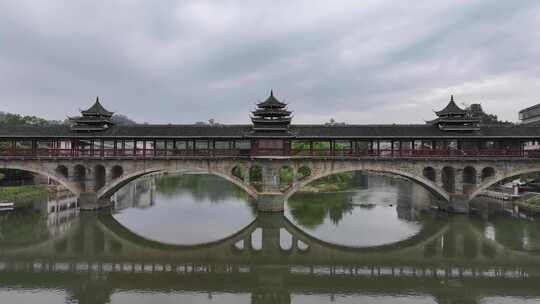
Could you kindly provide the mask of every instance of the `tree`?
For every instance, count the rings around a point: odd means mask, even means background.
[[[117,125],[135,125],[138,123],[136,122],[125,115],[121,114],[116,114],[112,116],[111,120]]]

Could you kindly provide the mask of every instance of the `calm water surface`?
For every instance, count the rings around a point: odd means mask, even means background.
[[[540,303],[540,226],[538,222],[501,215],[465,216],[438,214],[430,210],[431,195],[420,187],[407,181],[380,175],[359,175],[354,188],[344,192],[327,194],[297,193],[288,200],[284,214],[256,214],[256,203],[237,187],[219,178],[206,175],[153,176],[133,182],[115,195],[115,210],[97,213],[81,213],[69,207],[74,198],[52,198],[31,208],[0,214],[0,303],[323,303]]]

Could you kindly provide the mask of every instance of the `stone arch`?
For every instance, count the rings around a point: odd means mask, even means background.
[[[454,167],[446,166],[442,169],[441,174],[441,178],[443,189],[448,192],[451,193],[455,192],[455,171]]]
[[[278,172],[279,180],[279,185],[281,189],[287,189],[291,187],[293,185],[294,181],[294,176],[295,172],[292,166],[288,165],[284,165],[279,168]]]
[[[78,164],[74,166],[73,171],[73,179],[74,181],[81,190],[81,192],[85,192],[86,190],[86,169],[82,164]]]
[[[5,169],[12,169],[24,171],[29,172],[49,178],[57,182],[64,187],[77,196],[81,191],[65,177],[61,175],[55,170],[49,169],[49,170],[41,166],[37,167],[36,166],[28,165],[11,164],[8,162],[4,162],[2,168]]]
[[[97,191],[103,187],[106,183],[106,170],[104,166],[99,164],[94,166],[93,174],[94,182],[94,187],[95,191]]]
[[[123,167],[119,165],[114,165],[111,169],[111,177],[112,179],[116,179],[122,176],[124,173]]]
[[[376,172],[393,174],[399,176],[409,179],[423,186],[438,196],[447,201],[450,201],[450,197],[449,193],[431,181],[419,175],[402,171],[394,168],[382,168],[379,166],[370,167],[370,166],[360,166],[356,168],[337,169],[333,168],[327,171],[320,172],[294,184],[292,187],[285,192],[285,198],[287,199],[304,186],[318,179],[331,175],[346,172],[360,171],[369,172]]]
[[[253,182],[258,183],[262,182],[263,166],[259,164],[256,163],[251,166],[249,170],[249,175],[250,179],[249,182],[251,183]]]
[[[484,169],[483,167],[481,174],[481,178],[482,182],[491,177],[495,176],[496,172],[494,168],[492,167],[485,167]]]
[[[540,172],[540,167],[532,167],[524,169],[512,171],[508,173],[504,174],[500,172],[497,172],[494,168],[490,167],[486,167],[483,171],[487,168],[492,168],[494,175],[484,179],[483,178],[481,182],[476,188],[468,197],[469,201],[475,198],[479,194],[483,191],[496,184],[506,179],[536,172]]]
[[[303,180],[310,177],[312,175],[312,171],[309,166],[305,165],[303,165],[298,168],[297,173],[298,180]]]
[[[67,179],[69,176],[69,171],[67,167],[63,165],[58,165],[55,170],[56,174],[57,174]]]
[[[463,183],[468,184],[476,184],[477,182],[477,172],[475,168],[471,166],[468,166],[463,169]]]
[[[429,180],[433,182],[436,182],[436,170],[432,167],[428,167],[430,166],[423,168],[423,176]]]
[[[133,172],[129,174],[125,174],[120,177],[112,181],[104,187],[98,191],[97,195],[98,199],[104,199],[108,198],[117,191],[124,186],[130,182],[136,179],[149,174],[161,172],[168,172],[172,173],[177,172],[204,173],[213,175],[218,176],[227,180],[236,185],[245,191],[251,196],[255,198],[257,197],[257,191],[252,187],[244,183],[237,178],[231,175],[230,173],[226,174],[221,173],[198,168],[186,168],[182,170],[169,170],[169,168],[157,167],[159,168],[150,168]]]
[[[230,174],[235,177],[242,181],[245,181],[246,175],[246,168],[241,164],[237,164],[232,167]]]
[[[238,250],[234,245],[240,241],[244,241],[244,249],[249,248],[245,242],[258,226],[258,221],[255,219],[244,227],[228,236],[223,238],[204,243],[194,244],[169,244],[154,240],[148,239],[128,229],[114,218],[112,213],[108,212],[99,216],[96,228],[98,228],[106,234],[108,239],[118,241],[122,248],[134,248],[149,248],[155,250],[166,250],[168,251],[172,249],[180,252],[184,250],[192,252],[194,247],[197,247],[197,250],[208,250],[212,252],[222,252],[227,249]]]
[[[462,176],[463,188],[463,192],[464,194],[469,193],[474,190],[475,185],[476,187],[477,181],[477,173],[476,168],[475,168],[471,166],[468,166],[463,169]]]

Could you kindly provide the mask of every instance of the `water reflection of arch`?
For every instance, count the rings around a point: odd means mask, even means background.
[[[473,260],[464,259],[462,252],[452,256],[440,254],[427,260],[424,256],[424,250],[431,243],[441,239],[448,231],[470,230],[469,226],[461,226],[452,221],[443,225],[437,225],[436,221],[429,223],[416,235],[404,240],[386,245],[358,248],[329,243],[312,237],[297,227],[282,215],[261,216],[241,230],[224,239],[192,246],[167,244],[146,239],[135,234],[113,219],[111,214],[100,215],[93,218],[84,214],[71,234],[65,235],[50,242],[17,250],[0,250],[0,257],[49,259],[59,261],[67,260],[112,262],[139,263],[162,263],[166,260],[172,263],[188,263],[201,264],[225,263],[229,265],[392,265],[396,263],[406,266],[431,267],[447,263],[458,265],[466,265],[472,262],[479,265],[526,265],[532,263],[540,263],[540,257],[508,249],[492,240],[488,242],[497,252],[495,258],[487,259],[481,257]],[[280,229],[285,229],[296,240],[302,241],[308,246],[308,250],[299,250],[294,246],[289,251],[279,248],[279,239]],[[265,230],[262,250],[258,251],[246,246],[240,250],[233,245],[240,241],[251,241],[251,234],[258,228]],[[77,241],[76,235],[84,236],[84,242],[102,249],[87,248],[77,251],[70,242]],[[484,233],[474,232],[471,236],[482,242],[486,242]],[[59,250],[59,244],[67,242],[67,250]]]
[[[185,245],[169,244],[145,238],[131,231],[120,223],[109,213],[104,213],[99,216],[99,223],[101,224],[113,234],[122,239],[138,246],[162,250],[206,249],[215,250],[224,247],[233,247],[237,242],[251,240],[251,235],[259,228],[270,230],[283,228],[292,235],[293,239],[299,240],[308,245],[310,248],[314,246],[339,253],[340,251],[357,253],[390,252],[406,248],[419,246],[442,234],[448,230],[448,225],[440,226],[434,220],[428,221],[418,233],[406,239],[392,243],[375,246],[363,247],[355,247],[331,243],[316,238],[310,235],[299,228],[282,214],[276,215],[263,215],[258,217],[245,227],[229,236],[222,239],[199,244]],[[272,218],[272,227],[268,227],[268,224],[263,222],[265,218]],[[254,250],[249,245],[244,248],[252,252],[249,254],[257,254],[258,250]],[[285,254],[289,250],[280,250]],[[275,249],[276,244],[272,244],[272,248]]]
[[[355,246],[341,245],[316,238],[298,227],[284,216],[284,228],[295,237],[311,246],[316,245],[323,248],[346,252],[359,253],[370,253],[385,252],[386,254],[397,251],[413,247],[419,247],[447,231],[449,228],[448,222],[443,226],[438,225],[435,220],[428,220],[419,232],[405,239],[390,243],[372,246],[357,247]]]
[[[245,238],[251,234],[257,227],[257,219],[254,220],[245,227],[234,233],[221,239],[197,244],[171,244],[148,239],[133,232],[116,220],[111,213],[101,213],[99,216],[99,223],[112,234],[121,239],[130,242],[139,246],[162,250],[172,250],[195,249],[215,249],[219,247],[227,246]]]

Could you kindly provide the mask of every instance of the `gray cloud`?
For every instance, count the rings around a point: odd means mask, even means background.
[[[7,0],[0,3],[0,88],[1,110],[61,119],[90,104],[95,95],[100,95],[107,107],[140,121],[188,123],[211,118],[228,123],[246,123],[255,102],[264,99],[272,87],[279,97],[290,102],[297,123],[316,123],[326,121],[331,117],[352,123],[417,123],[433,117],[432,110],[442,108],[452,92],[462,103],[482,102],[484,108],[507,120],[516,120],[519,109],[539,102],[540,68],[536,64],[540,58],[540,6],[537,0],[525,1],[456,0],[440,1],[286,1],[114,1],[23,1]]]

